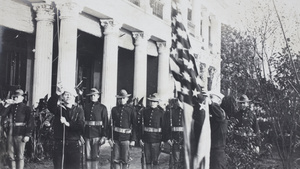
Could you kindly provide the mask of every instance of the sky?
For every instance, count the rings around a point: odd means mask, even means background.
[[[283,39],[282,30],[279,24],[278,19],[275,12],[274,7],[272,0],[225,0],[227,6],[225,10],[226,18],[225,23],[230,25],[242,31],[251,30],[257,29],[262,27],[265,22],[263,22],[268,13],[272,15],[268,18],[269,24],[273,24],[273,26],[276,30],[274,34],[275,36],[270,37],[270,42],[276,40],[276,44],[281,47],[284,42]],[[296,52],[300,51],[300,0],[274,0],[285,32],[287,37],[291,39],[290,44],[292,49]]]

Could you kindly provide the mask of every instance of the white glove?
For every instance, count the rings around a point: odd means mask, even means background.
[[[24,137],[22,141],[26,143],[27,142],[29,141],[29,136],[24,136]]]
[[[67,125],[65,126],[70,126],[70,124],[71,123],[67,122],[65,117],[61,117],[60,119],[61,123]]]
[[[108,140],[110,141],[108,141],[111,147],[113,147],[114,143],[114,141],[110,139]]]
[[[135,145],[135,141],[131,141],[130,144],[130,146],[134,146]]]
[[[170,140],[168,140],[169,145],[172,146],[173,144],[174,143]]]
[[[144,143],[141,139],[140,141],[140,145],[143,146],[144,146]]]

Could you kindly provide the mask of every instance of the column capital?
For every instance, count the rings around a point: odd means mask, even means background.
[[[144,41],[148,41],[150,38],[150,36],[149,35],[144,33],[145,32],[132,32],[132,35],[135,40],[135,45],[140,45],[140,44],[144,39]]]
[[[78,15],[82,10],[83,9],[81,5],[74,1],[68,1],[70,2],[58,3],[56,5],[57,8],[60,12],[60,19],[64,19],[68,18],[77,17]]]
[[[117,22],[113,19],[111,18],[107,18],[109,19],[100,19],[100,22],[101,24],[104,28],[104,34],[107,35],[113,33],[119,33],[119,29],[121,28],[121,24]]]
[[[33,10],[36,11],[36,17],[37,15],[36,19],[35,17],[36,21],[45,21],[54,22],[54,15],[55,15],[53,6],[49,4],[45,3],[33,3],[32,6],[33,6]]]
[[[156,42],[156,44],[158,48],[158,53],[162,53],[166,50],[167,46],[167,43],[165,42]]]

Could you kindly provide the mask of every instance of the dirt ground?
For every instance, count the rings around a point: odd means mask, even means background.
[[[278,158],[277,152],[276,154],[274,150],[273,156],[261,159],[258,161],[257,166],[258,169],[282,169],[279,157]],[[101,156],[99,161],[100,165],[99,169],[110,169],[110,159],[111,149],[108,143],[104,144],[101,148]],[[130,168],[133,169],[141,169],[141,149],[137,147],[133,147],[130,152],[130,157],[131,155],[132,160],[130,163]],[[40,162],[26,162],[25,165],[25,169],[53,169],[53,167],[52,160],[44,160]],[[160,169],[168,169],[168,167],[169,155],[165,153],[161,153],[160,156]],[[300,158],[300,153],[296,152],[298,153],[295,153],[296,158]],[[294,169],[298,169],[300,165],[295,165]],[[3,169],[8,169],[8,167],[7,167]]]
[[[100,169],[110,169],[110,159],[111,149],[108,143],[101,146]],[[132,160],[130,163],[130,168],[133,169],[141,169],[141,149],[137,147],[133,147],[130,152],[130,157],[131,155]],[[30,162],[25,164],[25,169],[53,169],[53,165],[51,160],[44,160],[40,162],[32,163]],[[165,153],[161,153],[160,158],[160,168],[163,169],[167,169],[168,167],[169,155]]]

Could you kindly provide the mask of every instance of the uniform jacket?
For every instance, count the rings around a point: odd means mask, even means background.
[[[136,141],[137,137],[136,135],[137,123],[136,112],[134,107],[128,104],[124,104],[126,105],[119,105],[115,107],[112,108],[111,115],[111,120],[113,127],[117,127],[123,129],[131,129],[131,133],[121,133],[113,130],[113,140],[124,141]],[[110,126],[110,133],[109,137],[110,139],[112,135],[111,134],[112,130]]]
[[[210,120],[211,128],[211,148],[219,148],[224,149],[226,144],[227,130],[227,121],[225,112],[220,106],[215,103],[211,103],[213,104],[209,105]]]
[[[248,108],[244,110],[239,110],[235,115],[234,117],[238,120],[238,122],[235,127],[236,131],[237,130],[240,128],[250,128],[252,129],[254,134],[256,134],[256,144],[258,145],[262,144],[260,142],[260,130],[257,118],[254,112]]]
[[[85,126],[85,130],[84,134],[85,138],[106,137],[107,137],[108,133],[107,131],[108,129],[108,115],[106,106],[105,106],[99,102],[90,102],[92,103],[87,103],[84,108],[86,125]],[[87,125],[88,121],[89,123],[90,121],[95,121],[100,122],[103,124],[101,125]]]
[[[62,115],[62,116],[66,118],[66,120],[70,123],[69,127],[65,126],[65,139],[68,140],[79,140],[83,133],[85,120],[84,119],[84,113],[83,109],[79,106],[77,105],[73,105],[71,109],[63,105],[57,105],[59,96],[55,94],[49,99],[48,104],[48,108],[50,112],[54,114],[53,126],[54,130],[54,138],[57,139],[62,139],[63,137],[63,125],[60,121],[60,111]]]
[[[34,124],[33,113],[30,108],[31,107],[27,106],[23,103],[19,103],[17,104],[13,104],[2,110],[1,115],[2,117],[7,119],[8,121],[11,117],[12,118],[12,122],[8,122],[11,123],[8,125],[13,125],[13,130],[12,135],[15,136],[29,136],[31,135],[34,128]],[[17,124],[21,124],[22,123],[26,125],[19,125]]]
[[[146,107],[142,112],[142,128],[138,130],[141,132],[141,137],[144,142],[149,143],[160,143],[162,140],[163,142],[163,133],[165,133],[165,127],[164,129],[165,124],[164,119],[164,111],[158,107],[156,108]],[[144,127],[151,128],[161,128],[161,132],[148,132],[144,130],[146,128]]]
[[[165,140],[174,140],[178,143],[181,143],[182,145],[184,137],[183,136],[183,131],[175,131],[171,129],[174,128],[181,128],[182,130],[183,124],[183,118],[184,114],[183,113],[183,109],[178,106],[179,107],[167,107],[165,115],[166,129]],[[172,126],[171,124],[172,121]]]

